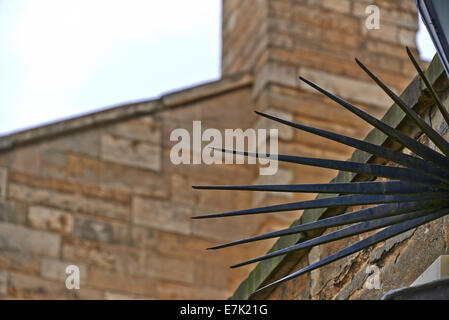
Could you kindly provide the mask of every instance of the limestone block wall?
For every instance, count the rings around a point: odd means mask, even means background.
[[[0,138],[0,298],[103,299],[128,298],[175,299],[216,299],[229,297],[250,272],[253,266],[230,270],[228,266],[264,253],[274,244],[274,240],[218,251],[209,251],[205,248],[233,240],[287,227],[303,213],[295,212],[205,221],[191,221],[194,215],[234,210],[313,198],[314,195],[191,190],[192,185],[219,184],[275,184],[327,182],[337,175],[335,171],[281,164],[275,176],[260,176],[255,165],[173,165],[170,161],[170,133],[178,127],[192,131],[192,121],[201,119],[203,129],[274,128],[279,129],[279,153],[344,160],[351,155],[352,150],[258,117],[252,111],[259,110],[295,121],[363,139],[370,129],[353,116],[300,82],[299,75],[306,77],[380,117],[390,103],[351,60],[357,55],[396,90],[400,92],[413,75],[403,45],[408,44],[417,53],[414,38],[417,28],[417,14],[412,0],[390,1],[371,1],[381,8],[381,30],[366,31],[364,27],[365,19],[364,7],[371,2],[358,0],[223,0],[223,47],[221,80],[164,96],[160,99],[127,105]],[[81,272],[81,290],[68,291],[65,286],[65,266],[77,264]]]
[[[225,31],[232,34],[227,23],[237,17],[244,17],[247,11],[256,16],[263,11],[265,22],[252,37],[264,37],[258,42],[266,46],[256,59],[246,59],[244,54],[238,56],[247,62],[254,74],[254,83],[251,94],[259,110],[317,128],[333,131],[353,137],[364,138],[370,129],[355,116],[299,79],[299,75],[304,77],[378,117],[382,117],[392,102],[373,82],[355,62],[353,58],[358,57],[384,81],[397,92],[401,92],[415,73],[405,51],[406,44],[417,54],[415,37],[418,27],[417,12],[414,2],[408,0],[392,1],[328,0],[301,1],[293,0],[249,1],[260,9],[254,11],[247,5],[238,7],[233,2],[224,0],[223,5],[223,72],[228,72],[225,58],[233,53],[246,50],[243,44],[231,43],[227,46]],[[308,133],[277,125],[272,121],[260,119],[260,123],[285,130],[279,145],[280,153],[322,158],[346,160],[353,150],[340,144],[325,140]],[[284,164],[280,163],[280,169],[296,183],[325,183],[336,175],[336,171]],[[380,10],[380,29],[366,29],[366,6],[375,4]],[[266,205],[285,202],[288,198],[273,194],[263,195]],[[236,23],[234,32],[240,37],[249,38],[253,29],[239,27]],[[302,200],[312,199],[315,195],[304,194],[295,196]],[[408,34],[408,43],[400,34]],[[260,179],[254,183],[264,183]]]
[[[144,298],[155,299],[215,299],[228,297],[249,269],[232,271],[227,264],[250,256],[247,249],[238,249],[212,254],[204,249],[233,239],[237,235],[250,235],[259,232],[267,221],[263,217],[243,223],[235,220],[223,224],[212,221],[193,223],[191,216],[199,214],[236,209],[251,206],[251,195],[230,193],[219,195],[207,191],[201,192],[192,190],[191,186],[197,184],[219,184],[246,183],[255,179],[256,166],[230,165],[219,168],[202,165],[173,165],[169,158],[170,147],[175,143],[169,140],[171,130],[178,128],[192,129],[192,121],[202,119],[204,127],[225,128],[247,128],[255,120],[251,111],[239,111],[241,106],[250,105],[248,83],[242,87],[167,111],[176,100],[189,101],[189,89],[180,95],[168,95],[163,100],[142,103],[141,110],[156,105],[154,114],[138,116],[131,119],[100,123],[69,133],[52,135],[27,143],[18,143],[0,153],[0,298],[34,299],[38,298],[65,299],[77,298],[86,299]],[[76,123],[93,122],[97,115],[67,121],[64,126],[59,124],[9,137],[10,141],[33,138],[44,132],[56,131],[55,126],[76,128]],[[72,264],[78,265],[81,273],[81,289],[72,291],[65,287],[65,268]],[[197,95],[205,88],[199,87],[193,92]],[[266,246],[255,250],[261,253],[266,250]],[[113,110],[101,117],[108,118]],[[242,117],[234,117],[237,110]],[[208,93],[215,90],[212,84]]]

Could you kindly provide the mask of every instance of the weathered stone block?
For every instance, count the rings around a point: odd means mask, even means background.
[[[28,209],[26,205],[17,202],[11,201],[0,201],[0,221],[7,222],[15,224],[25,224],[27,220],[27,213]]]
[[[6,271],[0,270],[0,296],[5,295],[7,295],[7,291],[8,285],[7,286],[8,279],[8,275]]]
[[[184,205],[176,204],[157,200],[145,199],[139,197],[135,197],[132,204],[133,220],[134,223],[163,230],[177,232],[183,234],[190,234],[191,230],[191,209]]]
[[[168,185],[164,183],[165,178],[157,173],[143,169],[121,164],[103,161],[77,155],[70,155],[68,158],[68,164],[67,169],[70,179],[99,186],[102,190],[118,192],[126,194],[133,194],[161,198],[166,198],[169,193],[169,189]]]
[[[149,297],[156,297],[155,292],[156,280],[144,277],[134,277],[120,273],[116,273],[97,268],[89,268],[89,284],[97,288],[112,290],[126,293],[143,295]]]
[[[80,283],[85,284],[88,278],[87,268],[84,264],[75,263],[53,259],[47,258],[43,258],[41,265],[41,275],[42,277],[54,280],[59,280],[65,283],[68,276],[66,273],[66,268],[71,265],[75,265],[79,268],[80,274]]]
[[[321,0],[321,4],[324,8],[344,13],[349,13],[351,10],[351,1],[349,0]]]
[[[136,119],[130,120],[116,124],[106,128],[106,131],[115,136],[116,136],[131,140],[144,142],[157,145],[160,144],[161,137],[160,124],[157,120],[150,116],[142,117]]]
[[[5,199],[7,195],[7,187],[8,173],[6,168],[0,168],[0,199]]]
[[[40,273],[40,266],[41,262],[40,260],[40,256],[34,254],[28,251],[21,250],[21,251],[16,248],[9,248],[3,247],[0,252],[0,269],[11,271],[17,271],[23,273],[37,275]]]
[[[288,141],[293,139],[295,135],[295,129],[291,127],[274,121],[261,116],[255,125],[255,130],[262,129],[266,129],[268,134],[270,129],[278,129],[278,137],[282,140]],[[282,110],[270,108],[270,109],[264,111],[264,113],[289,121],[293,121],[294,116],[290,113]]]
[[[147,275],[147,276],[151,276],[156,279],[164,279],[178,282],[183,283],[187,283],[191,284],[195,283],[195,265],[193,261],[189,259],[182,259],[167,257],[160,255],[150,255],[146,257],[145,266],[143,270]]]
[[[363,103],[367,103],[371,105],[383,108],[391,104],[390,100],[382,91],[379,87],[372,83],[355,80],[350,78],[315,70],[304,68],[299,69],[299,75],[300,75],[315,83],[336,95]],[[305,83],[301,82],[299,88],[309,91],[314,91],[314,89]]]
[[[407,46],[411,48],[416,48],[417,46],[416,36],[416,32],[411,30],[405,29],[400,29],[398,35],[400,44],[404,45],[402,46]]]
[[[46,232],[33,230],[28,228],[7,223],[0,223],[0,250],[15,250],[29,252],[38,255],[43,255],[51,257],[56,257],[59,255],[61,244],[61,239],[60,235]]]
[[[63,233],[70,233],[73,231],[74,223],[74,219],[72,214],[68,212],[46,207],[38,206],[33,206],[29,208],[28,220],[31,226],[38,229],[55,231]]]
[[[131,228],[131,244],[136,247],[146,249],[153,249],[157,245],[160,231],[156,229],[133,225]]]
[[[63,151],[71,153],[78,153],[88,155],[94,157],[100,157],[100,139],[101,131],[99,130],[93,129],[85,131],[82,132],[74,133],[68,136],[63,136],[56,139],[52,139],[46,142],[46,147],[53,150],[58,151]]]
[[[78,290],[69,290],[66,288],[65,281],[57,281],[44,279],[27,275],[16,273],[9,273],[9,279],[8,296],[17,299],[49,299],[53,300],[70,299],[103,299],[104,295],[101,291],[88,287],[83,286]]]
[[[136,297],[132,295],[128,294],[125,294],[117,292],[110,291],[106,291],[105,294],[105,300],[136,300]]]
[[[105,242],[110,243],[125,243],[129,242],[129,226],[116,222],[109,222],[101,221],[85,218],[86,217],[76,216],[74,224],[74,235],[77,237],[87,239],[93,241]]]
[[[111,135],[103,135],[101,141],[101,154],[102,159],[127,165],[134,166],[157,171],[161,171],[161,147],[158,145],[143,143],[138,141],[118,138]]]
[[[126,249],[118,246],[113,246],[102,243],[95,242],[74,238],[68,238],[63,242],[62,251],[62,259],[69,261],[81,262],[89,265],[98,267],[104,270],[115,270],[122,252]]]
[[[39,188],[32,188],[21,184],[11,183],[8,189],[8,193],[10,198],[21,201],[26,203],[37,204],[44,206],[54,207],[60,209],[78,213],[82,213],[107,217],[124,220],[128,220],[130,217],[130,210],[129,206],[110,201],[106,201],[99,198],[82,196],[78,193],[59,192],[51,190]]]

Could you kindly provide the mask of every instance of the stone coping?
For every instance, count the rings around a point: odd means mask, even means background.
[[[409,287],[405,287],[393,290],[384,295],[381,300],[449,300],[449,279],[442,279],[440,280],[436,280],[423,284],[417,286]]]
[[[259,262],[246,279],[240,285],[236,290],[230,299],[242,300],[251,299],[263,299],[267,298],[274,288],[268,289],[257,294],[253,293],[260,287],[276,279],[278,279],[288,274],[298,261],[306,254],[307,250],[303,250],[272,258]],[[424,94],[425,85],[417,75],[410,83],[400,96],[407,104],[415,109],[419,109],[423,107],[421,98]],[[324,217],[341,213],[341,211],[336,212],[336,209],[319,208],[313,209],[305,210],[300,218],[293,222],[292,226],[312,222]],[[382,119],[386,123],[393,127],[405,131],[406,114],[394,103],[388,110]],[[438,81],[446,77],[444,70],[438,57],[435,55],[425,73],[429,80],[433,84],[438,84]],[[270,252],[284,248],[306,240],[307,236],[303,233],[280,237],[279,239],[269,251]],[[372,129],[364,140],[379,145],[388,145],[393,148],[399,148],[399,145],[391,146],[392,142],[387,136],[377,129]],[[349,160],[362,163],[374,162],[379,163],[379,158],[365,152],[356,149]],[[354,173],[340,171],[336,177],[330,182],[347,182],[365,179]],[[319,194],[316,199],[332,196],[333,195]],[[447,81],[444,86],[448,86]]]
[[[253,76],[249,73],[241,73],[228,76],[216,81],[208,82],[204,84],[181,90],[166,94],[157,99],[153,99],[133,102],[80,116],[75,117],[2,136],[0,136],[0,152],[9,150],[18,146],[36,142],[56,136],[64,135],[76,131],[85,130],[92,127],[99,126],[109,123],[121,121],[141,116],[154,114],[163,111],[171,110],[172,108],[185,106],[190,103],[198,101],[239,89],[243,87],[252,85],[253,81]]]

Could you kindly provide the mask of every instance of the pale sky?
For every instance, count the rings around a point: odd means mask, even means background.
[[[122,103],[156,97],[167,92],[218,79],[220,75],[221,29],[221,0],[47,0],[0,0],[0,135],[98,110]],[[435,51],[426,31],[418,36],[422,57],[428,60],[434,55]]]

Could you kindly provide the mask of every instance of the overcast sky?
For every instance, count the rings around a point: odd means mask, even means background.
[[[76,0],[71,1],[55,0],[0,0],[0,135],[90,112],[126,102],[159,96],[163,93],[220,78],[221,24],[221,0],[126,0]],[[426,31],[417,36],[424,59],[429,59],[436,53]]]

